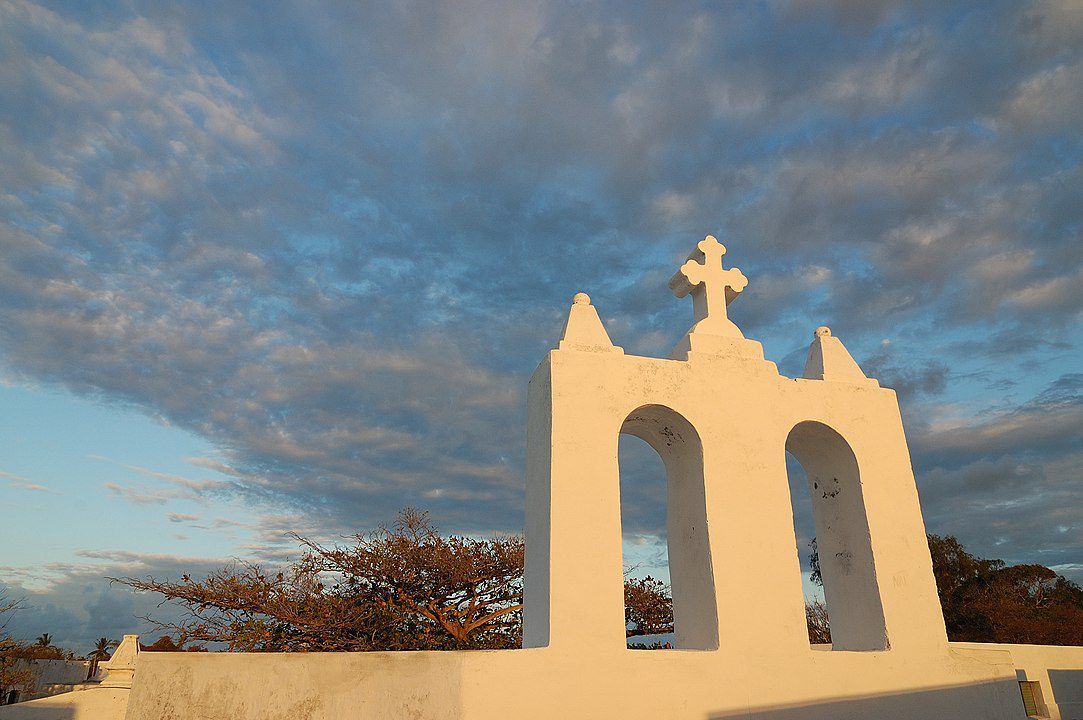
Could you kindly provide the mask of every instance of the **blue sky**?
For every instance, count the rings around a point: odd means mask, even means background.
[[[813,327],[829,324],[868,373],[899,392],[928,528],[955,535],[979,554],[1047,564],[1083,581],[1083,500],[1082,203],[1083,11],[1077,2],[647,4],[591,2],[457,3],[44,3],[0,1],[0,437],[0,582],[32,605],[8,627],[28,637],[46,631],[81,652],[92,638],[139,629],[152,600],[109,585],[104,576],[196,573],[239,557],[274,563],[297,552],[285,532],[331,537],[388,522],[405,504],[426,507],[445,531],[485,534],[522,529],[525,380],[557,335],[573,293],[588,291],[616,343],[635,353],[663,356],[690,324],[690,303],[672,298],[665,283],[698,238],[715,233],[751,282],[730,315],[788,375],[798,374]],[[626,448],[626,532],[631,555],[651,567],[663,518],[654,466],[633,446]]]

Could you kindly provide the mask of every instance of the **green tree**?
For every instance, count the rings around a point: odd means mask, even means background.
[[[96,675],[100,660],[108,660],[111,655],[110,650],[118,646],[120,642],[104,637],[100,637],[96,642],[93,650],[87,655],[91,663],[89,667],[87,678],[88,680],[92,678]]]
[[[929,534],[928,540],[934,575],[949,639],[955,641],[1066,645],[1083,645],[1083,588],[1046,567],[1036,564],[1007,565],[1002,560],[980,558],[968,552],[954,536]],[[812,581],[821,584],[816,544],[812,540],[810,562],[813,568]]]

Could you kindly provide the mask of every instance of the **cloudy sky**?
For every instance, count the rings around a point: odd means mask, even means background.
[[[235,557],[277,560],[296,552],[284,532],[330,537],[387,522],[404,505],[427,507],[443,530],[483,534],[522,529],[525,380],[555,340],[573,293],[590,292],[615,342],[634,353],[663,357],[691,322],[691,303],[672,298],[664,283],[698,239],[716,233],[751,282],[730,313],[786,375],[798,374],[813,327],[829,324],[868,373],[899,391],[928,528],[955,535],[979,554],[1046,564],[1083,581],[1083,310],[1083,7],[1077,2],[868,2],[639,5],[625,2],[419,3],[41,3],[0,0],[0,582],[32,605],[9,626],[27,638],[45,631],[81,653],[92,638],[135,630],[151,601],[107,584],[102,576],[196,572]],[[648,565],[659,557],[662,486],[651,459],[628,443],[625,527],[629,553]]]

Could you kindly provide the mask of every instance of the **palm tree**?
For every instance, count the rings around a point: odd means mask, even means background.
[[[91,661],[87,678],[88,681],[96,674],[98,667],[99,661],[106,660],[111,656],[110,649],[115,647],[120,644],[116,640],[111,640],[105,637],[101,637],[96,642],[94,649],[88,656]]]
[[[44,633],[38,637],[35,644],[40,647],[46,648],[51,646],[53,639],[50,633]]]

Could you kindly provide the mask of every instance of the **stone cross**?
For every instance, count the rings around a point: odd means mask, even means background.
[[[722,260],[727,250],[715,237],[708,235],[697,247],[669,282],[669,287],[679,299],[692,293],[696,322],[689,332],[703,334],[743,338],[741,331],[728,319],[727,306],[747,285],[748,280],[738,268],[723,269]]]

